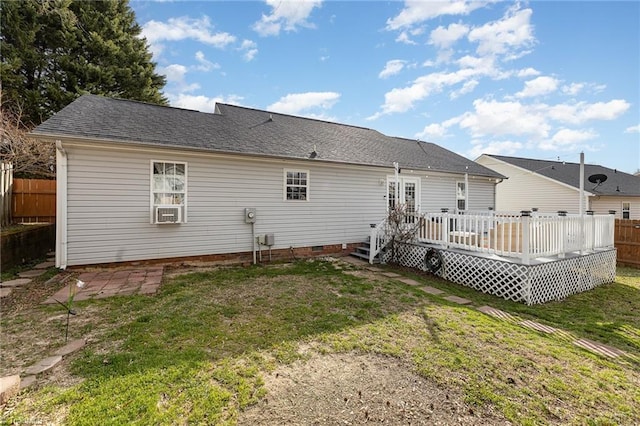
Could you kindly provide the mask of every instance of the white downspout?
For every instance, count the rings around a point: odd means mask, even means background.
[[[392,164],[394,165],[395,173],[395,203],[394,208],[398,206],[400,203],[400,197],[399,199],[400,194],[399,187],[400,189],[399,174],[399,165],[396,161]]]
[[[56,267],[64,270],[67,266],[67,154],[62,145],[61,140],[56,140],[56,232],[56,248],[55,253],[56,263]]]
[[[470,210],[469,207],[469,186],[468,173],[465,173],[465,210]]]

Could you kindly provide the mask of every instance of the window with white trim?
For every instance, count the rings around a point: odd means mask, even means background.
[[[630,219],[630,203],[627,202],[623,202],[622,205],[622,218],[625,219]]]
[[[457,210],[466,210],[467,203],[466,202],[466,187],[465,182],[464,182],[458,181],[460,182],[456,182],[456,196]]]
[[[173,162],[151,161],[151,201],[154,218],[153,222],[158,223],[163,222],[165,216],[169,222],[186,222],[186,200],[187,188],[187,164],[182,162]],[[166,216],[172,211],[176,212],[175,207],[179,207],[179,211],[174,218]],[[161,213],[163,217],[157,217]]]
[[[309,171],[305,170],[284,170],[284,180],[285,192],[284,196],[285,200],[292,200],[305,201],[309,199]]]

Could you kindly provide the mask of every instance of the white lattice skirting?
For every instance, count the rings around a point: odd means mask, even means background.
[[[495,295],[506,299],[531,305],[543,303],[554,300],[560,300],[570,295],[592,289],[600,285],[614,281],[616,273],[616,249],[611,249],[569,258],[527,265],[505,260],[494,259],[444,249],[440,252],[444,263],[438,275],[447,280],[470,287],[482,292]],[[424,261],[428,246],[408,243],[398,245],[397,260],[401,265],[425,271],[428,270]],[[391,261],[391,249],[383,255],[383,261]]]

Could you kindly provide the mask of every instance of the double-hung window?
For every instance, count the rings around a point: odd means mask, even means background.
[[[284,196],[285,200],[294,200],[305,201],[309,199],[309,171],[305,170],[284,170],[285,191]]]
[[[630,219],[630,203],[628,202],[623,202],[622,205],[622,218],[625,219]]]
[[[466,193],[466,186],[465,182],[456,182],[456,197],[457,209],[458,211],[462,211],[466,210],[467,206]]]
[[[186,222],[187,168],[187,164],[180,162],[173,162],[151,161],[151,198],[153,219],[152,223],[177,223]]]

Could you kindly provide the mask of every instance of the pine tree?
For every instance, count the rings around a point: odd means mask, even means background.
[[[146,41],[139,37],[141,29],[135,20],[135,15],[127,0],[84,1],[78,0],[24,0],[0,2],[0,35],[2,59],[0,65],[0,78],[2,82],[2,107],[20,112],[23,122],[33,125],[38,124],[68,104],[83,93],[90,93],[162,104],[168,103],[161,92],[167,80],[156,72]]]

